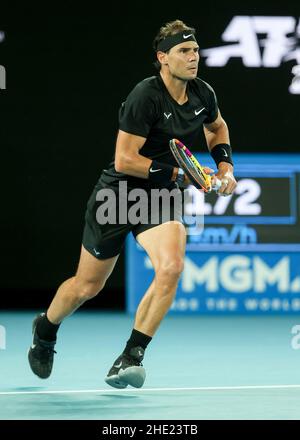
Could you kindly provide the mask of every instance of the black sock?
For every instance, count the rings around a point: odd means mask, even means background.
[[[145,350],[152,339],[153,338],[137,330],[133,329],[130,337],[127,343],[125,348],[124,353],[129,354],[131,349],[131,348],[139,346],[143,348]]]
[[[40,318],[38,321],[36,330],[38,335],[40,339],[51,342],[56,340],[56,335],[60,324],[54,324],[49,321],[47,317],[47,316],[46,312],[41,320]]]

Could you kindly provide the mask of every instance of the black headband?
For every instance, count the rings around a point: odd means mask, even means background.
[[[174,46],[187,41],[195,41],[196,43],[196,39],[193,32],[186,30],[188,31],[183,31],[179,33],[172,35],[168,36],[158,43],[157,48],[156,50],[159,51],[166,52]]]

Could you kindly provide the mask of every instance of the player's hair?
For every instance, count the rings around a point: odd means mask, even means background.
[[[185,24],[182,20],[176,19],[176,20],[169,22],[168,22],[160,28],[156,36],[153,41],[153,48],[156,53],[157,51],[157,47],[159,43],[167,37],[185,31],[192,32],[193,34],[195,33],[195,29]],[[154,65],[159,71],[161,67],[161,65],[157,59],[154,63]]]

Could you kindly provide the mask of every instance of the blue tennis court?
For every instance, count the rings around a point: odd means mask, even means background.
[[[240,317],[167,316],[148,348],[144,361],[147,377],[143,388],[119,390],[109,387],[104,381],[104,377],[116,357],[122,349],[132,326],[132,317],[123,313],[86,311],[80,310],[64,321],[59,333],[53,373],[49,379],[41,380],[33,375],[27,362],[27,350],[31,341],[31,324],[36,312],[0,312],[0,324],[6,329],[6,348],[0,350],[1,362],[0,420],[79,420],[152,420],[157,419],[166,420],[279,419],[283,420],[300,419],[300,351],[292,347],[292,328],[299,323],[296,316]]]

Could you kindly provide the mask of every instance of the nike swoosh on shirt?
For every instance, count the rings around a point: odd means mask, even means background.
[[[204,106],[203,108],[197,111],[196,109],[195,111],[195,115],[199,115],[205,108]]]

